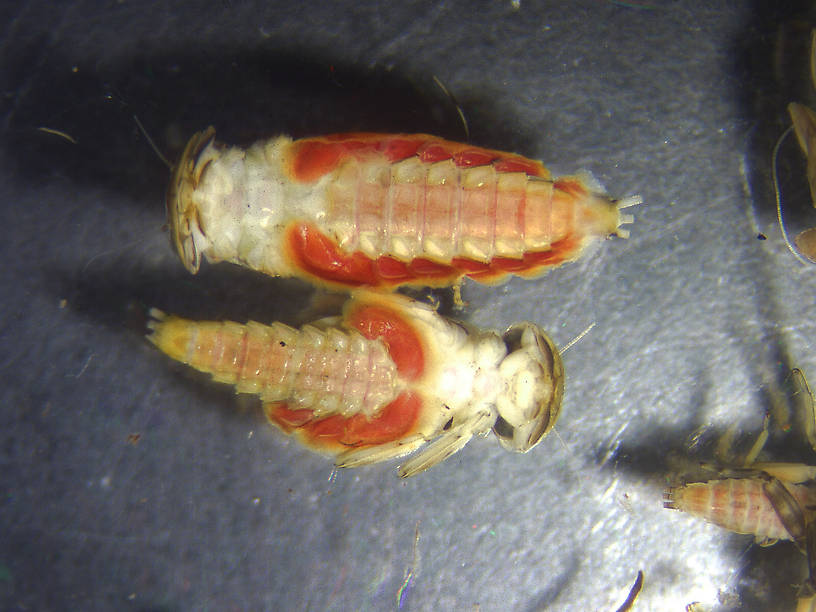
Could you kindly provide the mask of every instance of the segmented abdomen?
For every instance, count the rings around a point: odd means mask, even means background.
[[[615,233],[619,220],[615,204],[595,197],[576,177],[553,181],[542,164],[522,157],[451,142],[424,135],[398,135],[352,134],[293,142],[291,154],[295,179],[310,180],[314,175],[335,173],[328,188],[326,217],[318,223],[324,232],[336,238],[338,248],[347,253],[359,251],[372,258],[388,255],[406,263],[418,257],[448,264],[458,257],[486,264],[496,257],[520,259],[527,253],[551,249],[555,243],[569,240],[576,249],[587,235]]]
[[[692,483],[680,487],[670,488],[666,491],[664,503],[665,507],[679,510],[701,518],[737,533],[755,535],[758,539],[783,540],[792,540],[791,535],[782,523],[765,490],[766,480],[759,478],[729,478],[701,483]],[[805,488],[795,485],[786,485],[787,489],[800,504],[805,504],[806,493]]]
[[[346,252],[360,251],[372,257],[389,254],[405,262],[423,256],[443,263],[462,257],[486,263],[497,256],[519,258],[526,252],[549,248],[554,242],[572,235],[574,207],[550,181],[531,177],[522,172],[499,172],[493,164],[471,168],[457,166],[453,160],[427,164],[416,156],[392,165],[349,161],[341,169],[330,187],[327,215],[323,225],[330,233],[339,237],[338,246]]]
[[[244,325],[232,322],[192,322],[153,311],[150,340],[169,356],[211,375],[216,381],[234,385],[239,392],[257,394],[266,402],[285,400],[291,408],[308,407],[316,417],[332,414],[371,416],[398,396],[400,390],[396,367],[382,342],[365,338],[355,332],[345,333],[333,328],[323,331],[307,326],[298,331],[279,323],[268,326],[253,322]]]

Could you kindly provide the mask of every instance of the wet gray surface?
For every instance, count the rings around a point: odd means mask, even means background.
[[[344,610],[615,610],[642,568],[646,579],[637,610],[679,610],[695,600],[706,609],[791,609],[805,569],[804,557],[789,543],[762,550],[740,537],[661,507],[662,487],[689,461],[712,459],[717,439],[733,427],[738,452],[750,445],[771,405],[785,406],[787,373],[798,366],[816,380],[812,310],[816,267],[801,266],[786,249],[776,223],[770,173],[772,147],[789,122],[784,107],[791,100],[814,104],[806,63],[809,30],[816,17],[792,3],[619,2],[519,2],[470,2],[346,3],[311,9],[292,3],[29,2],[0,9],[1,128],[0,175],[0,606],[4,609],[240,610],[275,609]],[[332,475],[331,463],[267,427],[257,405],[190,373],[159,355],[142,337],[146,307],[154,306],[190,317],[297,321],[309,301],[309,288],[297,282],[262,278],[230,266],[206,266],[198,276],[188,276],[170,248],[164,227],[163,193],[170,175],[136,126],[134,114],[171,159],[193,132],[213,123],[224,141],[243,144],[282,132],[300,136],[337,131],[423,131],[464,139],[454,105],[433,82],[434,75],[450,90],[469,120],[471,142],[540,158],[558,174],[587,169],[615,195],[642,194],[630,239],[605,242],[586,258],[531,281],[516,279],[495,288],[466,283],[464,319],[498,329],[525,318],[540,323],[562,347],[592,323],[592,331],[564,354],[568,388],[558,429],[528,455],[506,454],[493,439],[478,439],[443,464],[409,481],[398,480],[394,463]],[[779,169],[785,208],[793,229],[813,223],[800,151],[791,137],[780,148]],[[796,426],[785,434],[776,413],[768,457],[805,462],[815,461]]]

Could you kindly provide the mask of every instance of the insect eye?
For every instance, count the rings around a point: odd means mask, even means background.
[[[514,431],[512,426],[504,419],[499,415],[493,427],[493,431],[495,435],[501,439],[506,440],[511,440],[514,435]]]

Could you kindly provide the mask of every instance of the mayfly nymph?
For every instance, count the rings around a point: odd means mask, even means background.
[[[528,322],[512,326],[503,334],[476,329],[447,319],[428,306],[398,294],[357,291],[345,305],[342,316],[319,320],[298,330],[282,324],[189,321],[153,310],[148,339],[168,356],[212,376],[214,380],[234,386],[237,392],[258,395],[269,421],[310,448],[335,456],[339,467],[354,467],[400,457],[425,447],[401,467],[400,476],[407,477],[427,469],[461,449],[473,435],[488,433],[492,429],[504,448],[525,453],[538,443],[557,421],[563,396],[564,374],[559,352],[539,326]]]
[[[259,142],[246,149],[216,143],[213,127],[192,136],[174,173],[166,202],[173,243],[186,268],[195,274],[202,260],[233,262],[270,275],[299,277],[332,288],[376,287],[392,289],[402,285],[448,286],[465,277],[490,284],[511,275],[532,277],[562,263],[576,259],[588,244],[600,237],[629,235],[621,225],[632,221],[619,210],[641,202],[637,196],[614,201],[582,175],[553,178],[541,163],[518,155],[453,142],[425,134],[388,134],[354,133],[293,140],[285,135]]]

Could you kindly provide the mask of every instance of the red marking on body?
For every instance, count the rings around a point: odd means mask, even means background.
[[[395,281],[399,281],[411,277],[407,264],[392,257],[386,256],[382,256],[374,262],[377,275],[383,279],[391,279]]]
[[[382,339],[401,376],[410,381],[420,378],[425,369],[425,359],[422,340],[410,322],[404,318],[400,312],[392,308],[374,303],[354,302],[343,320],[347,326],[357,330],[365,337],[371,339]]]
[[[412,431],[418,421],[422,406],[421,398],[414,393],[404,392],[383,408],[378,414],[370,419],[359,413],[348,418],[338,415],[315,419],[313,412],[308,409],[290,410],[284,402],[266,404],[264,408],[268,419],[286,433],[296,433],[306,445],[321,451],[337,454],[351,447],[374,446],[402,439]]]
[[[380,444],[404,438],[412,429],[418,420],[421,411],[422,401],[418,395],[410,392],[404,392],[384,408],[380,414],[373,419],[367,419],[362,415],[356,415],[350,419],[349,425],[346,429],[346,436],[341,440],[344,444],[361,445]]]
[[[424,258],[418,258],[410,262],[402,262],[390,256],[382,256],[374,260],[361,252],[345,253],[340,250],[333,241],[311,224],[294,224],[287,232],[285,243],[291,258],[299,269],[314,279],[323,281],[331,285],[346,287],[370,286],[375,287],[392,287],[408,283],[446,285],[460,277],[462,273],[453,266],[428,260]]]
[[[286,241],[291,259],[302,272],[316,280],[335,286],[346,287],[366,286],[387,288],[405,284],[446,285],[465,275],[481,282],[494,282],[511,273],[523,276],[535,276],[542,268],[555,266],[574,258],[581,247],[581,240],[572,236],[553,243],[549,250],[524,253],[523,258],[510,258],[496,257],[486,263],[464,258],[453,258],[450,264],[435,262],[426,258],[417,258],[405,263],[391,256],[382,256],[374,260],[361,252],[343,253],[333,241],[311,224],[295,224],[287,232]]]
[[[343,145],[338,143],[324,143],[317,141],[298,141],[293,144],[291,173],[294,179],[301,182],[312,182],[334,170],[345,152]]]
[[[285,433],[290,434],[296,429],[311,421],[315,417],[311,409],[289,409],[285,402],[272,402],[264,404],[264,411],[268,419]]]
[[[454,163],[460,167],[473,167],[490,165],[496,157],[495,153],[482,149],[471,149],[459,152],[453,155]]]
[[[408,267],[413,278],[422,279],[441,279],[446,281],[455,279],[462,275],[461,271],[454,266],[440,263],[424,258],[416,258],[409,263]]]
[[[422,144],[421,140],[414,138],[393,138],[384,140],[378,149],[382,151],[388,161],[392,163],[406,159],[415,155]]]
[[[523,158],[506,158],[494,161],[493,166],[497,172],[522,172],[532,176],[541,176],[541,164],[537,162]]]
[[[362,159],[376,155],[382,156],[386,162],[393,163],[415,155],[428,137],[355,133],[330,135],[317,138],[301,139],[293,142],[291,150],[291,171],[293,179],[302,182],[311,182],[331,172],[348,158]]]
[[[294,224],[287,232],[286,242],[292,258],[301,270],[318,279],[343,286],[379,285],[372,260],[360,252],[349,254],[342,253],[330,239],[310,224]]]
[[[360,414],[347,418],[337,415],[313,421],[301,428],[305,437],[321,447],[333,442],[345,446],[363,446],[376,445],[400,439],[408,433],[415,424],[421,408],[421,401],[417,395],[406,391],[383,408],[379,414],[370,419]]]
[[[490,264],[465,258],[454,258],[451,263],[456,269],[460,270],[463,275],[471,277],[471,275],[486,272],[490,270]]]
[[[442,139],[426,134],[400,134],[344,133],[296,140],[292,143],[290,151],[290,169],[293,180],[304,182],[312,182],[333,171],[348,158],[369,159],[373,156],[380,156],[384,163],[395,163],[416,155],[422,162],[431,163],[452,159],[458,167],[473,167],[494,164],[498,172],[524,172],[531,176],[549,178],[549,173],[540,162],[520,156]]]
[[[559,265],[574,258],[580,250],[581,241],[571,236],[552,244],[549,250],[525,253],[521,259],[513,258],[495,257],[488,264],[465,259],[454,259],[453,264],[457,267],[466,271],[464,275],[483,283],[497,282],[507,275],[512,274],[529,277],[538,274],[542,269]]]
[[[344,436],[347,426],[353,417],[344,417],[338,414],[319,419],[314,419],[299,428],[304,436],[305,435],[310,441],[319,442],[324,446],[328,443],[333,442],[339,442]]]
[[[461,272],[451,265],[436,262],[423,258],[417,258],[405,263],[389,256],[383,256],[374,260],[377,281],[375,286],[392,286],[402,284],[419,283],[431,285],[447,285],[462,276]]]
[[[452,153],[441,144],[436,142],[423,146],[418,152],[418,156],[423,163],[435,163],[452,158]]]
[[[588,194],[588,190],[582,181],[574,178],[559,178],[554,181],[553,186],[555,190],[559,190],[579,200],[584,198]]]

